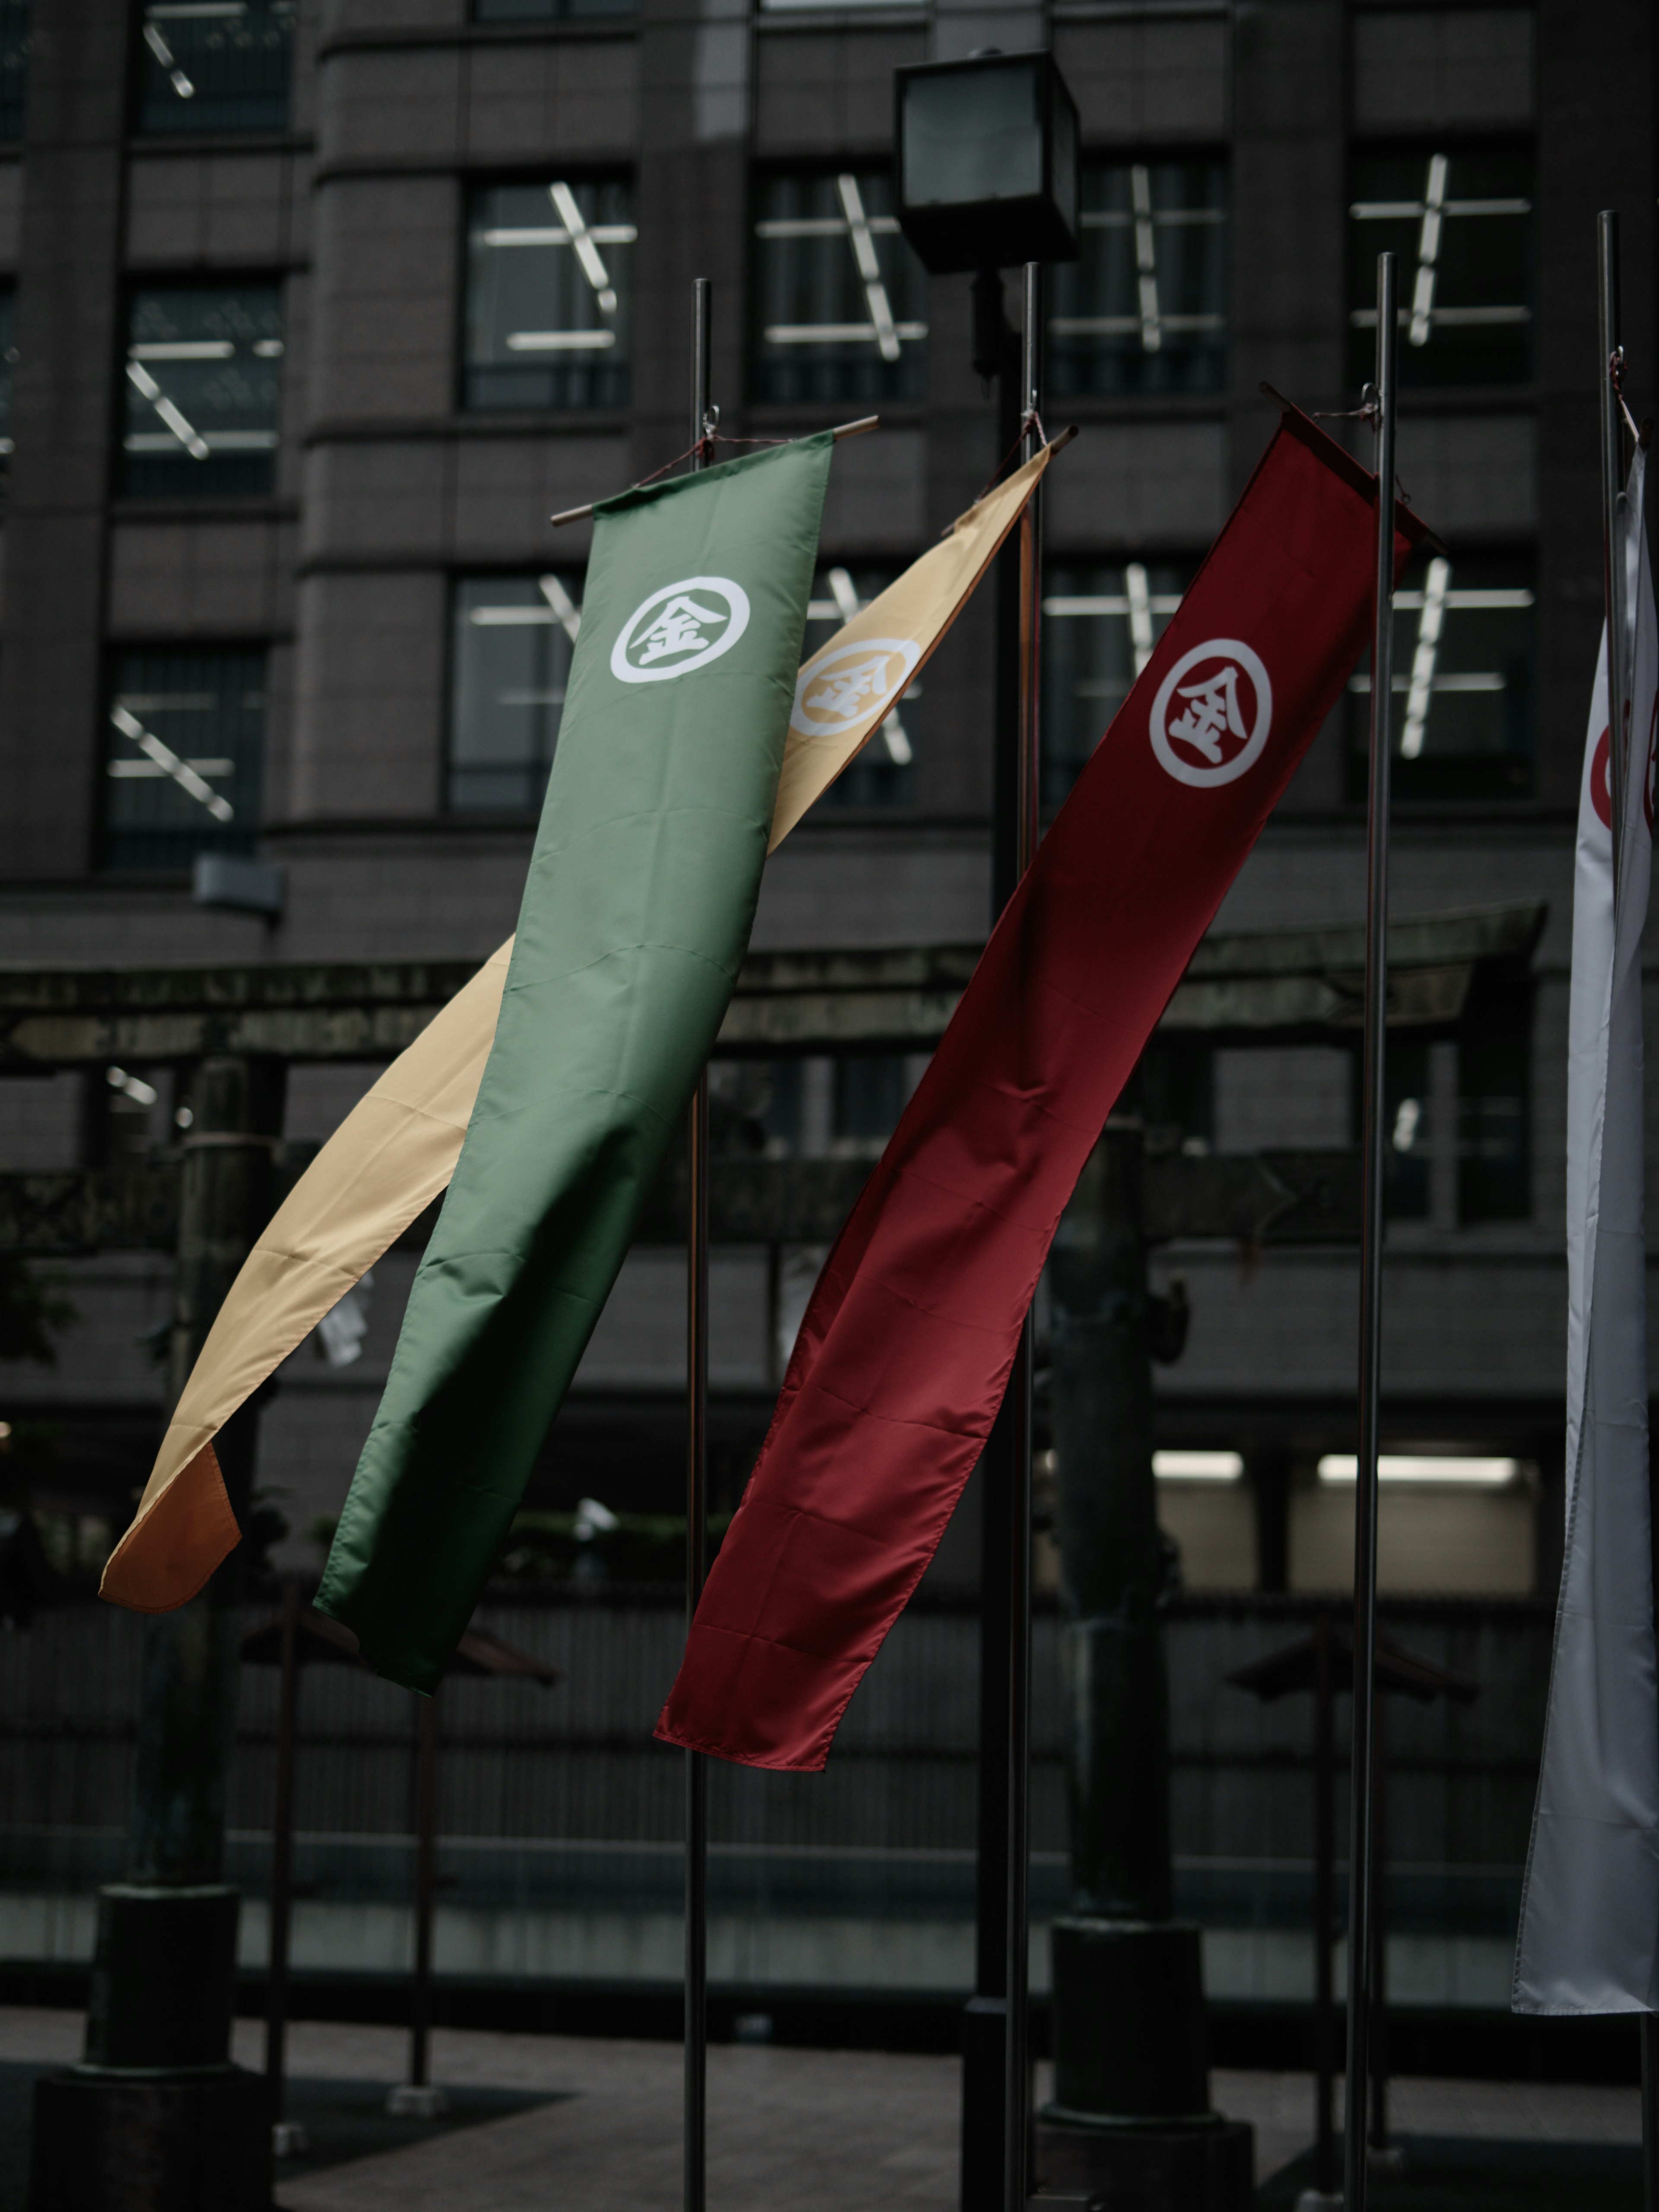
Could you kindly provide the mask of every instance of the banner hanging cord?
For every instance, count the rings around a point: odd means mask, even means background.
[[[1345,410],[1308,410],[1313,420],[1359,420],[1374,428],[1376,421],[1378,402],[1376,386],[1369,382],[1363,389],[1361,405],[1358,409]],[[1396,469],[1394,479],[1397,497],[1407,507],[1412,506],[1411,495]]]

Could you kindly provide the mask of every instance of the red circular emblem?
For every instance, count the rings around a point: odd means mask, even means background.
[[[1610,832],[1612,825],[1612,793],[1611,790],[1609,731],[1605,726],[1595,744],[1590,770],[1590,799],[1598,819]]]

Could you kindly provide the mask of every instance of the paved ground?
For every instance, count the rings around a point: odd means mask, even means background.
[[[676,2212],[680,2202],[679,2048],[666,2044],[440,2031],[433,2039],[434,2079],[475,2095],[476,2124],[410,2132],[421,2139],[278,2183],[277,2203],[290,2212],[540,2212],[556,2200],[562,2212]],[[720,2212],[952,2212],[956,2201],[959,2069],[951,2058],[719,2045],[709,2052],[709,2199]],[[1405,2081],[1394,2085],[1391,2119],[1401,2134],[1492,2142],[1639,2142],[1639,2105],[1634,2090]],[[1225,2072],[1213,2077],[1217,2106],[1257,2127],[1257,2177],[1266,2179],[1311,2141],[1311,2084],[1307,2075]],[[407,2039],[389,2029],[298,2023],[290,2033],[290,2068],[301,2107],[307,2083],[382,2085],[401,2078]],[[81,2019],[70,2013],[0,2008],[0,2063],[50,2066],[79,2056]],[[261,2028],[246,2021],[238,2026],[236,2055],[246,2064],[261,2063]],[[486,2092],[514,2093],[539,2100],[493,2118]]]

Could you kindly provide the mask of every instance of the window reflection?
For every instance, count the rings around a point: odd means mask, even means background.
[[[293,0],[155,0],[143,9],[138,129],[142,133],[218,132],[286,130],[289,120],[289,99],[295,11]]]
[[[1403,386],[1524,383],[1533,374],[1533,162],[1527,154],[1498,150],[1461,154],[1431,149],[1420,153],[1364,155],[1355,161],[1349,228],[1350,374],[1357,386],[1374,372],[1376,254],[1392,249],[1400,259],[1398,374]]]
[[[227,287],[147,289],[134,294],[127,352],[123,489],[134,496],[215,496],[268,494],[272,489],[283,348],[280,291],[275,285]]]
[[[468,409],[623,407],[629,403],[631,288],[635,228],[632,188],[627,182],[555,179],[544,183],[491,186],[473,194],[469,222],[467,291],[462,398]]]
[[[577,574],[550,572],[536,576],[468,579],[457,583],[454,599],[448,805],[456,811],[539,810],[556,747],[574,645],[580,630],[581,582]]]
[[[923,387],[927,279],[921,263],[898,231],[890,178],[883,171],[765,177],[757,185],[754,284],[757,320],[753,395],[762,401],[831,401],[920,398]]]
[[[1042,802],[1050,808],[1061,803],[1148,660],[1190,580],[1191,566],[1184,562],[1132,561],[1122,564],[1049,564],[1042,609]]]
[[[113,666],[106,750],[105,866],[119,871],[187,869],[198,852],[251,852],[259,825],[263,742],[266,701],[265,657],[260,651],[208,653],[146,653],[118,655]]]
[[[1418,561],[1395,599],[1393,695],[1394,793],[1397,799],[1466,800],[1528,797],[1531,792],[1534,731],[1534,596],[1528,559],[1516,555],[1458,556]],[[1368,657],[1350,683],[1350,798],[1364,797],[1370,682]]]
[[[1075,263],[1056,264],[1050,276],[1049,383],[1054,396],[1216,391],[1224,383],[1226,353],[1226,173],[1219,161],[1083,165],[1079,172],[1079,258]]]

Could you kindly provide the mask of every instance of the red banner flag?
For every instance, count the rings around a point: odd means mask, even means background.
[[[932,1558],[1004,1396],[1022,1324],[1065,1204],[1187,963],[1368,641],[1373,599],[1375,479],[1306,418],[1290,410],[1223,532],[1007,905],[928,1069],[822,1271],[799,1333],[770,1429],[698,1606],[681,1670],[655,1732],[662,1740],[750,1766],[820,1770],[847,1703]],[[1424,527],[1402,508],[1395,531],[1399,565]]]

